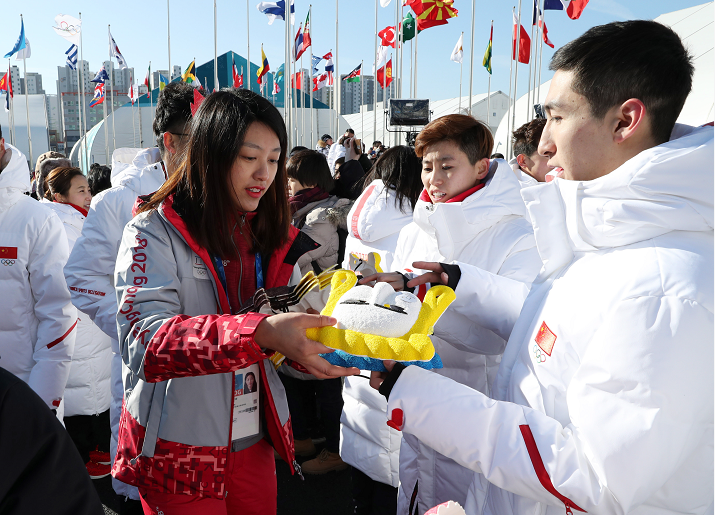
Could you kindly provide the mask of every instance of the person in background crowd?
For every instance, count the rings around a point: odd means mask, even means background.
[[[692,127],[675,124],[692,87],[693,59],[674,30],[655,21],[635,20],[593,27],[555,52],[549,67],[555,72],[544,104],[547,120],[537,151],[564,172],[563,179],[521,190],[531,217],[544,266],[534,283],[509,340],[490,399],[486,395],[415,367],[394,368],[381,389],[389,397],[388,414],[400,410],[403,431],[477,472],[466,507],[467,514],[535,514],[592,513],[691,514],[713,512],[713,177],[714,127]]]
[[[548,165],[549,156],[543,156],[538,153],[538,147],[542,132],[546,123],[546,119],[542,118],[537,118],[521,126],[512,133],[512,146],[515,157],[509,163],[522,187],[531,186],[548,180],[547,173],[551,171],[554,167]]]
[[[329,152],[333,142],[333,140],[331,136],[325,133],[318,142],[316,148],[317,151],[324,155],[327,160]]]
[[[335,324],[334,318],[302,313],[286,313],[270,316],[252,312],[236,315],[243,305],[251,299],[258,287],[275,288],[300,281],[296,260],[316,244],[291,225],[285,166],[287,136],[282,116],[268,100],[244,88],[216,92],[204,98],[192,121],[185,156],[174,175],[151,197],[145,197],[136,217],[126,225],[117,259],[115,275],[125,395],[114,476],[139,486],[145,514],[171,513],[252,514],[276,513],[277,490],[272,444],[283,459],[300,470],[294,459],[290,417],[278,375],[269,357],[274,351],[300,363],[318,378],[332,378],[359,372],[328,364],[319,354],[330,350],[305,336],[305,329]],[[234,386],[250,371],[257,377],[262,394],[250,405]]]
[[[505,159],[504,155],[500,153],[495,153],[490,156],[490,159]]]
[[[358,154],[358,160],[362,167],[365,173],[368,173],[372,167],[373,163],[364,153],[364,144],[362,144],[361,140],[354,138],[352,143],[353,147],[354,153]]]
[[[321,246],[302,255],[297,262],[301,275],[311,271],[317,274],[341,261],[339,228],[346,234],[346,217],[351,205],[349,200],[332,196],[328,193],[333,187],[333,181],[326,161],[317,151],[305,150],[292,155],[287,165],[288,186],[293,225]],[[342,378],[318,380],[312,375],[304,373],[301,367],[286,363],[278,369],[285,388],[291,414],[296,456],[311,456],[317,452],[312,440],[305,406],[309,403],[317,403],[326,438],[326,445],[318,457],[302,464],[303,472],[310,474],[321,474],[329,471],[346,469],[348,465],[340,458],[340,414],[342,410]]]
[[[64,155],[57,152],[51,151],[42,154],[37,158],[36,163],[31,196],[37,200],[41,200],[45,197],[46,191],[46,187],[44,183],[46,177],[49,172],[59,167],[71,167],[71,161]]]
[[[69,254],[66,236],[60,220],[53,211],[24,195],[31,188],[26,157],[16,148],[5,142],[0,128],[0,251],[0,346],[0,366],[24,381],[37,393],[50,410],[56,413],[63,398],[76,338],[77,312],[72,303],[62,270]]]
[[[96,515],[104,513],[97,491],[88,476],[78,453],[66,431],[48,409],[44,401],[29,386],[5,369],[0,368],[0,454],[3,466],[0,470],[0,509],[4,515],[17,515],[51,513],[64,513],[76,515]]]
[[[330,147],[330,150],[328,156],[328,164],[330,168],[331,172],[334,177],[335,174],[335,161],[340,157],[345,156],[346,149],[344,145],[345,140],[349,138],[354,138],[354,131],[348,127],[343,135],[339,139],[337,143],[333,143]]]
[[[112,356],[110,338],[99,329],[85,313],[78,311],[77,336],[64,398],[64,423],[81,456],[92,479],[109,476],[111,459],[109,451],[110,439],[110,429],[109,410],[111,394],[110,389],[110,373]],[[79,168],[55,168],[46,177],[46,199],[50,201],[47,206],[57,213],[64,226],[70,252],[80,235],[92,198],[87,180]]]
[[[335,162],[335,167],[334,180],[338,180],[340,177],[340,170],[342,166],[345,162],[345,157],[339,157]]]
[[[335,181],[335,187],[331,193],[339,197],[355,200],[360,195],[361,191],[358,185],[364,178],[366,172],[359,160],[361,155],[352,138],[348,138],[344,140],[345,157],[345,163],[340,166],[340,175]]]
[[[132,219],[132,208],[138,196],[150,194],[158,190],[167,178],[175,172],[187,141],[195,88],[186,83],[174,82],[166,86],[159,94],[153,126],[154,135],[158,148],[143,149],[134,157],[131,166],[118,162],[131,149],[118,149],[114,152],[112,165],[114,186],[93,198],[89,216],[73,249],[65,271],[74,304],[91,318],[97,326],[111,338],[113,356],[111,373],[112,403],[110,407],[111,435],[110,456],[115,459],[121,406],[124,392],[121,377],[121,359],[117,337],[116,315],[118,310],[113,276],[123,228]],[[112,477],[113,489],[125,499],[121,504],[122,513],[142,513],[138,490]]]
[[[87,175],[87,180],[89,184],[90,191],[93,197],[105,190],[111,188],[111,169],[107,166],[100,165],[96,163],[90,167],[90,171]]]
[[[383,273],[363,278],[359,283],[366,284],[373,280],[390,282],[395,290],[414,289],[415,294],[422,297],[431,284],[444,284],[455,290],[456,299],[447,309],[434,327],[433,343],[444,364],[443,368],[427,372],[428,376],[446,377],[488,395],[507,341],[531,285],[541,266],[531,225],[525,217],[526,210],[517,180],[505,161],[489,159],[493,145],[491,130],[483,123],[467,115],[451,114],[434,120],[417,135],[415,151],[422,159],[422,180],[424,188],[414,210],[413,222],[401,230],[391,269],[402,273]],[[411,435],[404,432],[400,453],[400,492],[397,513],[421,513],[428,508],[449,500],[465,503],[474,473],[453,457],[441,454]]]
[[[352,466],[353,497],[356,514],[396,514],[399,480],[399,454],[401,435],[385,423],[387,406],[386,400],[370,387],[367,378],[360,376],[346,377],[343,392],[344,405],[341,420],[341,457]],[[412,147],[398,146],[388,150],[376,161],[371,173],[366,176],[362,193],[353,206],[347,218],[350,222],[343,268],[364,272],[370,252],[379,254],[379,265],[390,271],[400,230],[413,220],[413,211],[423,187],[421,179],[421,164]],[[351,267],[351,257],[360,264]],[[369,376],[369,372],[363,370],[362,375]]]
[[[374,160],[378,158],[377,154],[380,149],[382,146],[382,142],[378,140],[377,140],[373,142],[369,154],[368,152],[368,157],[372,160]]]

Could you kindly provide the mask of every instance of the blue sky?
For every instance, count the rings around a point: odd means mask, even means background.
[[[107,24],[111,24],[112,33],[127,62],[134,68],[138,80],[142,81],[151,59],[153,70],[167,68],[167,0],[146,0],[142,2],[99,2],[87,0],[27,0],[5,3],[3,10],[3,29],[0,39],[0,56],[13,47],[20,31],[20,13],[24,15],[26,33],[31,43],[32,57],[27,60],[27,71],[42,73],[45,92],[54,93],[58,65],[63,65],[68,44],[52,30],[55,15],[61,13],[77,16],[82,12],[84,56],[94,72],[108,56]],[[450,61],[449,57],[460,35],[464,31],[464,49],[463,94],[468,95],[470,38],[472,1],[455,0],[454,4],[460,14],[447,25],[428,29],[419,35],[417,97],[436,100],[458,96],[459,89],[459,64]],[[593,26],[625,19],[652,19],[666,12],[702,4],[704,0],[680,0],[676,2],[661,0],[591,0],[579,20],[570,20],[563,11],[546,11],[546,23],[550,38],[559,47]],[[474,94],[486,92],[488,75],[481,64],[488,40],[490,24],[494,19],[494,34],[492,90],[508,91],[512,6],[518,6],[518,0],[475,0],[476,8],[474,63]],[[171,65],[179,64],[184,68],[195,56],[198,65],[213,58],[213,0],[171,0]],[[339,71],[346,74],[364,59],[366,74],[370,73],[374,50],[375,0],[339,0]],[[269,26],[266,17],[257,10],[258,0],[248,0],[248,12],[252,63],[258,62],[262,43],[273,71],[283,62],[285,22],[278,20]],[[218,55],[230,50],[246,56],[246,0],[217,0],[218,18]],[[321,55],[336,47],[336,0],[314,0],[312,27],[314,53]],[[386,8],[378,7],[378,30],[395,23],[395,0]],[[306,17],[309,0],[296,0],[296,25]],[[544,45],[541,82],[549,79],[548,63],[553,51]],[[530,32],[531,0],[522,0],[522,22]],[[527,66],[520,65],[520,91],[524,92],[527,82]],[[405,58],[404,73],[409,74],[409,60]],[[22,72],[22,63],[13,59],[12,64],[17,64]]]

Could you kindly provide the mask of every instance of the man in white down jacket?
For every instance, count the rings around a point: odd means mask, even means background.
[[[388,413],[402,422],[402,430],[482,475],[490,482],[485,499],[480,482],[474,481],[466,506],[468,514],[560,514],[567,513],[660,515],[713,513],[713,129],[674,125],[692,86],[692,61],[675,32],[655,22],[638,20],[595,27],[556,52],[550,66],[555,72],[545,104],[548,120],[539,145],[540,154],[550,156],[549,164],[563,168],[563,179],[521,190],[534,226],[537,245],[544,262],[507,345],[494,388],[494,400],[464,386],[413,367],[395,367],[380,388],[389,396]]]
[[[121,359],[117,337],[117,303],[113,279],[116,259],[124,227],[132,218],[132,208],[138,196],[150,194],[158,190],[175,169],[177,156],[187,141],[194,88],[184,83],[171,83],[161,92],[157,104],[157,109],[153,129],[159,148],[139,149],[118,149],[114,151],[112,167],[112,187],[94,197],[80,237],[76,242],[64,271],[72,296],[72,302],[83,312],[87,313],[99,328],[112,338],[112,403],[110,407],[110,418],[112,433],[110,452],[113,461],[116,453],[117,435],[123,392],[121,373]],[[139,501],[137,489],[112,478],[115,493]]]
[[[52,410],[57,410],[63,397],[76,337],[77,311],[72,305],[62,270],[69,254],[67,242],[62,223],[56,214],[25,194],[31,188],[29,170],[26,157],[16,148],[6,143],[0,129],[0,292],[0,366],[26,382]]]

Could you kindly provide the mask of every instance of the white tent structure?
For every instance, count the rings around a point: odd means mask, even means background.
[[[677,122],[697,126],[713,121],[715,115],[713,108],[715,97],[715,77],[713,47],[713,27],[714,16],[713,1],[700,5],[664,14],[654,20],[672,28],[680,37],[693,58],[695,70],[692,90]],[[506,116],[501,120],[495,136],[495,152],[502,152],[506,148],[508,120]],[[515,127],[519,127],[531,119],[527,119],[527,95],[523,95],[515,103]],[[538,101],[533,103],[543,103],[547,95],[551,80],[541,84]]]
[[[35,162],[39,156],[50,150],[50,141],[49,137],[46,98],[44,94],[28,95],[28,99],[32,145],[32,161],[29,169],[34,170]],[[29,150],[27,124],[27,115],[25,95],[16,94],[13,99],[14,128],[15,126],[14,145],[30,160],[31,158]],[[11,143],[11,126],[9,122],[9,112],[5,111],[5,94],[0,96],[3,106],[0,110],[0,124],[5,141]]]
[[[373,111],[368,109],[371,105],[362,105],[360,113],[349,114],[342,117],[346,123],[345,128],[349,127],[353,129],[357,137],[361,139],[368,146],[375,140],[381,141],[387,146],[398,144],[404,144],[404,134],[391,133],[387,129],[395,130],[399,128],[385,127],[384,102],[378,102],[377,107],[376,130],[373,134]],[[472,96],[472,114],[478,119],[486,122],[488,118],[493,133],[508,110],[508,96],[499,90],[490,93],[490,99],[487,103],[487,93]],[[430,101],[431,119],[435,119],[445,115],[458,113],[469,114],[469,95],[460,98],[456,97],[442,100]],[[489,118],[487,111],[488,104],[491,112]],[[414,130],[419,131],[422,127],[418,127]],[[338,132],[338,136],[343,132]]]

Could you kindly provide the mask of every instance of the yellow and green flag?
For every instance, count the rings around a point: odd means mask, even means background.
[[[191,83],[196,81],[197,79],[195,75],[196,70],[195,65],[195,60],[190,63],[190,64],[185,71],[182,76],[182,80],[187,83]]]
[[[489,42],[483,58],[483,65],[491,76],[492,72],[492,48],[493,26],[493,20],[492,23]]]

